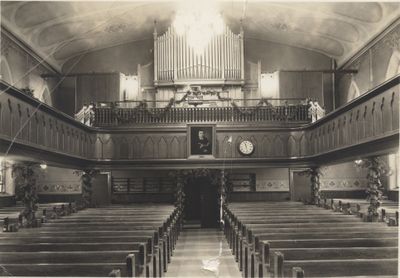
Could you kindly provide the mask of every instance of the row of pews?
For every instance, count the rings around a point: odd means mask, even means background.
[[[2,275],[23,276],[88,276],[103,277],[107,276],[120,277],[159,277],[163,276],[171,259],[172,253],[180,231],[181,216],[179,211],[172,205],[156,204],[136,204],[132,205],[114,205],[106,207],[89,208],[59,219],[50,219],[39,228],[35,229],[23,229],[16,233],[0,233],[0,264],[2,268]]]
[[[353,215],[349,215],[315,206],[307,205],[297,202],[237,202],[224,207],[224,232],[241,271],[244,277],[349,277],[353,276],[386,277],[397,277],[398,267],[398,227],[390,227],[378,222],[365,222]]]
[[[42,203],[38,204],[38,208],[35,214],[37,220],[36,227],[38,227],[49,219],[53,219],[72,214],[78,210],[77,205],[73,202],[71,203]],[[3,228],[3,231],[10,232],[17,232],[21,228],[26,227],[26,219],[23,218],[22,211],[26,208],[22,205],[18,204],[10,207],[4,207],[0,208],[0,224]]]
[[[328,200],[324,198],[323,202],[320,201],[321,205],[327,209],[331,209],[335,211],[344,213],[345,214],[356,215],[361,218],[365,219],[368,213],[369,202],[364,199],[341,199],[333,198]],[[388,200],[383,200],[378,210],[379,215],[377,220],[386,223],[390,226],[398,226],[399,210],[399,204],[396,202]]]

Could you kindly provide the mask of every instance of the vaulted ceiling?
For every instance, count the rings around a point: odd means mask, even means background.
[[[157,20],[157,29],[160,34],[171,25],[178,6],[178,2],[154,1],[59,1],[37,2],[1,1],[1,22],[4,27],[32,48],[58,70],[62,70],[62,65],[71,58],[91,51],[129,42],[151,39],[154,26],[153,21]],[[400,18],[400,4],[395,2],[370,2],[366,3],[356,2],[319,2],[302,3],[296,2],[268,2],[250,0],[246,1],[222,1],[217,3],[226,23],[234,32],[238,32],[241,18],[242,18],[246,38],[254,38],[312,50],[336,59],[339,64],[347,59],[394,21]]]

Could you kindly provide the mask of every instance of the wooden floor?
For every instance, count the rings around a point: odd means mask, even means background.
[[[171,263],[166,274],[166,277],[241,277],[241,274],[227,243],[222,231],[215,229],[192,229],[183,230],[177,243]],[[213,262],[219,261],[218,271],[207,270],[203,268],[204,264],[209,260]]]

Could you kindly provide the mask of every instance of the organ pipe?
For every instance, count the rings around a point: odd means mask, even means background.
[[[244,60],[243,31],[242,27],[239,34],[235,34],[225,25],[223,33],[212,38],[209,43],[201,53],[196,53],[188,44],[186,35],[179,36],[172,26],[162,35],[158,36],[156,28],[153,33],[154,39],[154,77],[155,85],[169,84],[168,82],[174,82],[194,80],[201,83],[201,80],[208,81],[216,81],[227,82],[231,81],[243,83],[244,77]]]

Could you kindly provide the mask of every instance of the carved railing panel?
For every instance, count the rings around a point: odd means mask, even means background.
[[[35,99],[25,95],[21,92],[5,83],[1,82],[0,87],[2,91],[0,95],[0,137],[11,144],[14,142],[31,146],[50,151],[54,151],[63,154],[83,158],[92,158],[94,151],[90,149],[94,146],[88,138],[94,135],[87,127],[77,122],[70,117],[57,111]]]
[[[270,114],[269,107],[262,107],[255,114],[250,107],[243,109],[241,114],[235,114],[233,107],[195,108],[173,108],[161,118],[151,117],[143,111],[133,118],[138,121],[130,127],[126,127],[121,131],[88,127],[10,87],[0,95],[0,138],[5,142],[16,142],[30,147],[71,156],[96,163],[96,161],[113,159],[118,160],[146,160],[152,161],[173,160],[187,159],[187,134],[186,123],[216,123],[216,159],[248,160],[266,158],[277,159],[306,158],[311,160],[327,152],[333,152],[352,147],[360,144],[391,137],[399,134],[399,107],[400,77],[391,80],[313,123],[287,126],[288,122]],[[257,149],[251,157],[243,157],[238,153],[237,146],[244,139],[253,140]],[[101,117],[109,122],[116,121],[113,114],[102,113]],[[281,124],[274,126],[268,126],[268,119]],[[288,108],[283,106],[281,112],[284,116]],[[1,87],[4,91],[7,84],[0,83]],[[164,128],[162,123],[169,123]],[[305,109],[303,115],[308,115]]]

